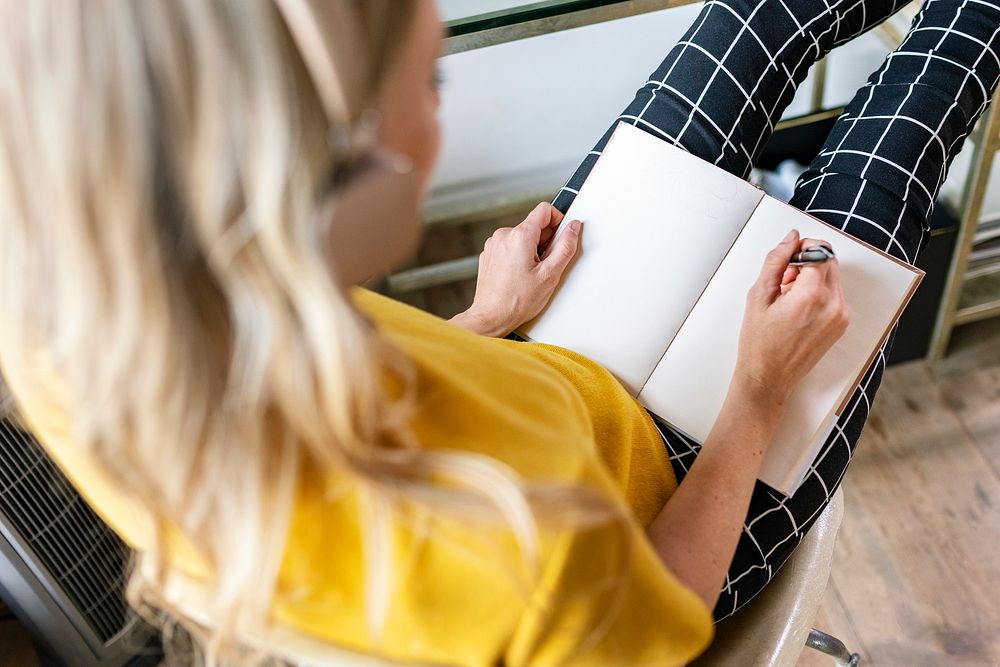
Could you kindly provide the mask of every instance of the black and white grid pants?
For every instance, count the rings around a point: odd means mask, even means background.
[[[928,222],[936,195],[954,155],[990,101],[1000,75],[1000,0],[928,0],[916,17],[905,40],[860,89],[836,123],[821,152],[798,181],[791,204],[911,264],[929,237]],[[707,0],[695,21],[619,118],[746,179],[781,115],[811,65],[835,47],[872,28],[906,4],[906,0]],[[740,541],[715,612],[717,621],[727,617],[756,595],[779,569],[829,501],[846,471],[881,379],[887,352],[895,336],[895,329],[867,372],[796,495],[788,499],[758,483]],[[683,480],[700,448],[667,425],[658,423],[679,481]],[[613,125],[553,201],[565,213],[613,130]]]

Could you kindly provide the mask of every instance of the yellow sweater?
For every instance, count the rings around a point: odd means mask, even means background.
[[[276,622],[345,647],[402,661],[482,667],[494,665],[659,666],[684,664],[703,650],[713,634],[710,611],[662,565],[643,533],[677,485],[660,437],[649,416],[606,370],[584,357],[554,346],[481,337],[416,309],[359,288],[352,295],[357,306],[412,357],[417,369],[419,410],[413,425],[420,442],[427,449],[459,449],[489,455],[509,465],[527,480],[588,486],[626,509],[628,523],[571,529],[543,524],[540,528],[540,578],[529,577],[510,532],[439,517],[405,517],[394,528],[391,602],[380,642],[370,636],[365,621],[363,528],[356,494],[325,498],[298,494],[274,607]],[[66,418],[32,411],[30,400],[21,405],[29,421],[55,459],[98,512],[130,543],[140,550],[149,543],[148,523],[95,465],[68,441]],[[177,563],[192,562],[181,552]]]

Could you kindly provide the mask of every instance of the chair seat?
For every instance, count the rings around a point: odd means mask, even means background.
[[[715,639],[709,649],[692,665],[700,667],[794,667],[804,647],[810,630],[819,611],[829,579],[835,543],[843,515],[843,491],[838,489],[827,507],[774,578],[760,594],[733,616],[717,625]]]

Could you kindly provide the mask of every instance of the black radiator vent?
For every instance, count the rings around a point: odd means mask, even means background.
[[[124,600],[124,577],[129,555],[128,548],[89,507],[32,436],[20,424],[14,416],[0,420],[0,510],[20,535],[22,548],[30,549],[71,604],[102,642],[108,642],[124,629],[132,615]]]

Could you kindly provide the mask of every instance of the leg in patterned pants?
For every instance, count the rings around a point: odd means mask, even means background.
[[[928,0],[917,16],[903,44],[886,58],[838,119],[822,151],[798,180],[791,204],[911,264],[928,239],[928,221],[936,195],[954,155],[990,101],[1000,73],[1000,0]],[[708,0],[693,24],[618,119],[633,124],[745,179],[810,65],[834,47],[872,28],[907,3],[903,0]],[[715,612],[717,621],[730,615],[759,592],[781,566],[826,505],[846,471],[878,387],[895,329],[852,397],[801,488],[788,499],[760,484],[755,489],[741,539]],[[659,424],[679,480],[683,480],[700,447],[666,425]],[[565,212],[601,152],[612,126],[556,198],[554,204]]]

